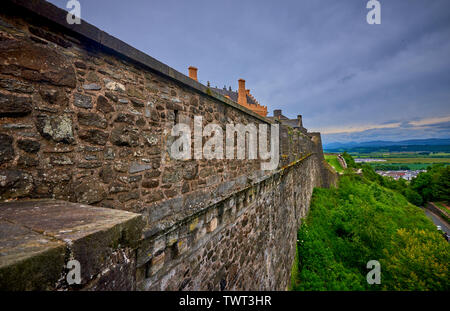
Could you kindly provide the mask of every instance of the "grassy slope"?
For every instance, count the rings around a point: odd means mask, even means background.
[[[419,208],[407,202],[403,196],[357,176],[345,176],[341,180],[339,189],[316,189],[313,196],[310,213],[299,231],[298,249],[299,255],[292,288],[296,290],[410,290],[441,289],[450,290],[450,284],[448,279],[450,256],[449,244],[436,232],[435,227]],[[369,260],[377,260],[381,263],[382,285],[368,285],[366,281],[367,270],[366,265]]]
[[[338,173],[342,173],[344,170],[342,166],[340,164],[338,160],[336,155],[325,155],[325,159]]]

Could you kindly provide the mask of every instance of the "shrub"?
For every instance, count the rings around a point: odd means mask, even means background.
[[[341,178],[338,189],[314,189],[309,215],[300,228],[298,234],[298,254],[296,280],[293,288],[297,290],[408,290],[413,289],[428,290],[450,290],[450,280],[447,279],[450,249],[447,242],[436,231],[435,227],[421,209],[409,203],[406,198],[397,192],[381,186],[376,178],[368,170],[369,176],[377,181],[372,181],[364,176],[346,175]],[[377,260],[381,263],[382,285],[369,285],[366,280],[367,270],[366,265],[369,260]],[[410,189],[407,193],[411,200],[419,200],[418,194]]]

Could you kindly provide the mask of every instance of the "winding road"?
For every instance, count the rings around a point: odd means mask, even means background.
[[[450,228],[448,224],[441,218],[437,215],[429,210],[424,208],[422,208],[427,216],[431,219],[436,226],[441,226],[441,229],[448,234],[450,234]]]

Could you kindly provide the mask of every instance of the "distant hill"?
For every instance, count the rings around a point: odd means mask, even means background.
[[[365,148],[369,147],[372,148],[376,148],[394,146],[441,146],[450,145],[450,138],[448,139],[421,139],[398,141],[380,141],[358,142],[352,142],[342,143],[336,142],[332,143],[324,144],[324,149],[330,150],[333,149],[344,149]]]

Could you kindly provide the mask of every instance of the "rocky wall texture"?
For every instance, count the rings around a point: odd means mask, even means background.
[[[286,290],[289,284],[291,268],[294,260],[298,227],[308,211],[313,188],[321,185],[320,162],[316,156],[308,155],[274,174],[263,178],[255,183],[180,223],[164,233],[143,241],[138,251],[137,264],[138,268],[137,285],[138,290]]]
[[[207,202],[246,185],[246,176],[261,175],[259,161],[224,160],[174,161],[166,151],[171,140],[170,131],[175,123],[202,115],[204,124],[215,123],[224,126],[228,123],[258,124],[262,121],[206,95],[201,94],[104,51],[98,44],[79,41],[64,34],[33,26],[20,19],[3,16],[0,29],[0,140],[1,149],[0,158],[0,199],[51,198],[136,212],[148,215],[149,226],[163,220],[172,221],[180,219],[205,204],[199,206],[195,201]],[[233,189],[219,187],[223,182],[235,180]]]

